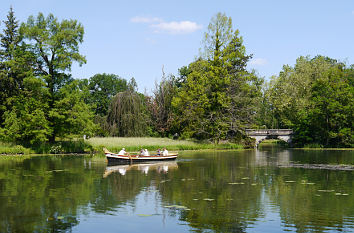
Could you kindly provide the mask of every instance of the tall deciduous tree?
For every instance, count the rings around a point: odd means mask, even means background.
[[[125,79],[121,78],[117,75],[113,74],[108,74],[102,73],[104,74],[97,74],[93,76],[89,80],[88,87],[90,94],[89,98],[88,103],[95,105],[95,113],[98,115],[103,116],[107,115],[108,109],[112,99],[117,93],[127,90],[127,82]]]
[[[27,21],[28,22],[22,24],[20,30],[31,46],[32,52],[35,54],[36,74],[43,78],[49,91],[48,103],[50,111],[48,115],[48,119],[53,130],[50,136],[50,141],[54,141],[56,136],[61,133],[57,126],[59,124],[56,111],[55,104],[63,98],[60,91],[63,86],[71,81],[71,76],[66,73],[66,72],[71,70],[71,66],[74,61],[79,63],[81,65],[86,62],[85,57],[79,53],[79,44],[83,42],[84,29],[82,25],[75,20],[63,20],[60,22],[51,13],[46,17],[40,12],[37,17],[30,16]]]

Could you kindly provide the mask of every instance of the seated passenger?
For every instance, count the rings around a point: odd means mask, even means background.
[[[125,148],[121,148],[123,149],[117,154],[120,155],[125,155],[126,153]]]
[[[145,156],[149,156],[149,153],[147,149],[144,149],[143,152],[143,154],[141,155]]]
[[[168,156],[168,151],[165,147],[163,150],[163,156]]]

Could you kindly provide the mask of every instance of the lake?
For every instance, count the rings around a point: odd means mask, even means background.
[[[0,156],[0,232],[155,232],[336,232],[354,232],[354,151],[328,150],[290,150],[273,147],[264,147],[258,150],[233,151],[181,152],[176,162],[166,162],[151,164],[143,164],[108,166],[105,158],[85,155],[65,156],[54,155],[25,157],[17,156]]]

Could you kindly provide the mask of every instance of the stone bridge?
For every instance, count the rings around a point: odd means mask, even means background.
[[[256,145],[254,146],[258,147],[259,143],[266,139],[279,139],[291,144],[292,140],[293,130],[291,129],[246,129],[245,131],[248,136],[255,139],[256,141]]]

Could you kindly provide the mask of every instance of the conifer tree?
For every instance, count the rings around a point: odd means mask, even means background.
[[[203,56],[188,66],[186,76],[176,96],[172,102],[178,117],[174,123],[183,133],[185,137],[193,137],[201,139],[211,139],[216,142],[220,140],[236,134],[243,134],[243,129],[252,124],[255,111],[255,103],[256,97],[260,96],[260,88],[261,80],[254,74],[247,71],[246,66],[251,56],[247,54],[238,30],[234,31],[232,27],[232,19],[224,14],[218,13],[211,21],[205,34]]]
[[[14,12],[11,6],[10,10],[7,16],[7,20],[2,22],[6,25],[5,26],[4,33],[1,35],[0,44],[3,49],[2,50],[2,58],[5,60],[12,60],[14,56],[14,51],[17,47],[19,44],[21,40],[21,38],[19,34],[19,22],[14,15]]]
[[[19,23],[15,18],[12,6],[7,16],[7,20],[3,22],[5,27],[2,34],[0,34],[0,91],[0,125],[4,120],[3,115],[5,111],[11,108],[12,97],[16,96],[22,86],[23,76],[24,71],[23,68],[27,66],[22,64],[18,64],[27,56],[23,56],[22,52],[19,45],[21,41],[21,37],[19,33]]]

